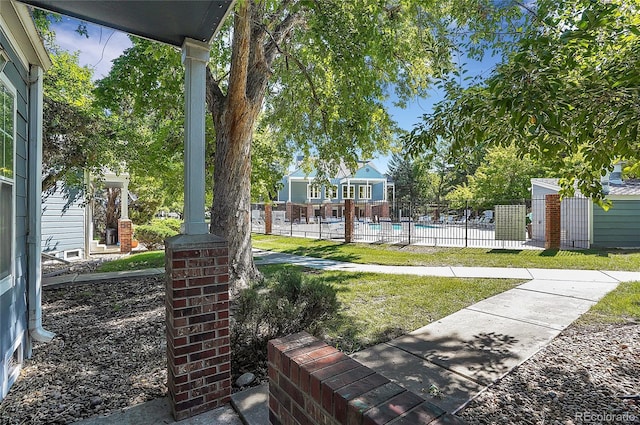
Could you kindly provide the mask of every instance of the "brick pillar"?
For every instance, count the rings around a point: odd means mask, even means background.
[[[330,218],[332,217],[333,207],[334,206],[330,203],[326,203],[323,207],[323,216],[325,219]]]
[[[309,203],[309,204],[306,205],[306,222],[309,223],[310,221],[314,216],[314,205]]]
[[[383,202],[380,206],[380,217],[383,218],[389,218],[390,214],[389,203],[387,202]]]
[[[128,219],[118,219],[118,238],[120,245],[120,253],[130,253],[132,249],[133,232],[132,221]]]
[[[264,214],[265,216],[265,234],[270,235],[272,232],[272,220],[273,216],[272,211],[272,205],[270,204],[265,204]]]
[[[346,199],[345,202],[344,219],[345,223],[344,227],[345,231],[345,243],[352,243],[353,241],[355,209],[355,202],[351,199]]]
[[[371,203],[367,202],[365,205],[365,217],[370,219],[373,220],[372,210],[372,206]]]
[[[561,211],[560,194],[550,194],[545,196],[545,249],[559,249],[561,241]]]
[[[228,250],[227,243],[217,236],[206,234],[202,235],[178,235],[165,240],[167,356],[168,368],[168,391],[174,418],[178,421],[221,406],[230,400],[231,387],[229,319]]]
[[[287,202],[286,205],[286,214],[285,218],[292,222],[293,221],[292,204],[289,202]]]

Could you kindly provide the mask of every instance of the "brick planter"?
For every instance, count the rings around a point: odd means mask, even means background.
[[[269,398],[269,420],[272,425],[368,425],[392,423],[398,425],[443,424],[466,424],[463,420],[444,411],[372,370],[306,333],[300,333],[270,341],[268,346]]]

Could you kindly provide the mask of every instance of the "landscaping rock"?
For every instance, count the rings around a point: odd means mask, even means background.
[[[471,424],[529,423],[534,424],[573,424],[594,423],[617,424],[640,424],[640,405],[619,399],[618,395],[640,393],[640,383],[637,378],[640,367],[640,326],[636,323],[625,324],[591,325],[578,324],[567,329],[546,347],[494,385],[482,393],[458,414]]]
[[[255,381],[256,377],[253,373],[247,372],[242,375],[236,380],[235,385],[240,388],[243,387],[250,385]]]

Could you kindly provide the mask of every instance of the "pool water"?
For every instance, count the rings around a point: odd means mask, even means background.
[[[402,225],[400,224],[392,224],[392,228],[395,232],[396,231],[402,230]]]
[[[374,223],[370,223],[369,226],[370,229],[373,230],[380,230],[382,229],[382,225],[380,224]]]

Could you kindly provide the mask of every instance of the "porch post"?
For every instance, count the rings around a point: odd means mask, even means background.
[[[182,49],[182,59],[185,69],[185,155],[184,221],[182,233],[191,235],[196,234],[208,234],[208,229],[205,219],[205,106],[206,80],[206,66],[209,59],[210,46],[206,43],[191,39],[185,39]]]
[[[186,106],[185,113],[185,204],[183,233],[165,240],[167,360],[168,371],[167,386],[174,418],[178,421],[218,407],[229,401],[231,390],[231,376],[229,324],[228,247],[225,240],[209,233],[205,220],[205,96],[206,64],[209,58],[209,45],[187,38],[183,45],[183,62],[186,70],[185,87]]]

